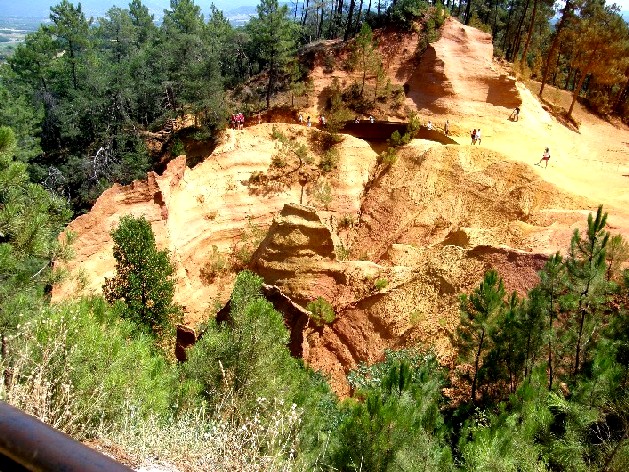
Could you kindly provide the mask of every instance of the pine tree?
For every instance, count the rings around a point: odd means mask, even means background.
[[[560,309],[560,298],[565,292],[568,282],[567,278],[566,267],[560,254],[556,253],[555,255],[551,256],[540,273],[540,284],[530,294],[532,309],[539,309],[539,311],[545,313],[547,318],[547,329],[546,334],[547,340],[548,384],[548,391],[552,390],[554,374],[553,369],[553,341],[556,337],[554,324]]]
[[[622,264],[628,260],[629,260],[629,243],[625,241],[621,234],[617,234],[610,238],[607,246],[606,255],[606,261],[607,265],[606,276],[607,282],[622,277],[621,270]]]
[[[605,265],[606,250],[609,234],[605,229],[607,213],[603,213],[602,204],[598,209],[595,217],[590,213],[588,217],[588,224],[587,233],[583,238],[578,228],[575,230],[571,242],[569,254],[566,260],[570,289],[578,299],[578,306],[576,316],[576,341],[573,373],[577,376],[582,366],[582,351],[585,343],[589,341],[589,337],[584,338],[584,328],[592,321],[592,317],[600,309],[608,288],[605,278],[606,263]]]
[[[477,289],[468,296],[462,295],[460,304],[461,314],[461,323],[457,330],[458,340],[457,345],[461,359],[465,362],[473,362],[473,374],[470,400],[475,403],[479,377],[479,373],[485,353],[489,351],[490,345],[490,333],[505,307],[505,291],[503,282],[496,271],[490,270],[485,275],[483,280]]]
[[[76,7],[67,0],[62,0],[59,4],[51,8],[50,18],[53,23],[50,28],[50,32],[55,36],[59,49],[64,52],[63,61],[69,63],[73,89],[77,89],[85,83],[79,80],[79,72],[87,72],[83,57],[88,50],[92,47],[91,40],[90,27],[92,20],[87,20],[82,10],[80,2]],[[87,77],[81,77],[82,79],[87,80]]]
[[[567,113],[568,117],[571,117],[576,100],[581,92],[586,78],[595,78],[598,84],[609,85],[622,82],[629,52],[629,28],[618,12],[612,6],[604,6],[597,0],[590,0],[582,10],[581,18],[576,22],[572,45],[572,52],[569,62],[571,69],[578,71],[578,77],[575,81],[571,104]]]
[[[45,284],[51,283],[52,261],[62,256],[57,240],[57,236],[69,219],[70,213],[65,201],[49,193],[42,186],[30,182],[25,163],[15,161],[14,156],[16,141],[14,134],[9,127],[0,127],[0,339],[8,332],[14,329],[20,316],[29,315],[30,307],[41,303]]]
[[[377,80],[381,78],[382,74],[382,59],[378,50],[374,43],[372,30],[367,23],[364,23],[359,33],[356,37],[351,59],[353,67],[361,73],[361,81],[360,96],[363,97],[366,80],[368,75],[375,75]]]
[[[270,108],[270,100],[280,75],[290,62],[295,48],[296,24],[292,22],[288,16],[288,5],[279,6],[278,0],[262,0],[257,7],[258,17],[250,20],[247,28],[251,35],[251,41],[256,46],[257,54],[262,66],[267,70],[268,76],[266,88],[266,108]]]
[[[104,296],[109,303],[122,302],[122,316],[133,321],[140,327],[144,328],[156,335],[171,330],[181,314],[180,308],[173,301],[175,283],[174,278],[174,269],[166,250],[158,251],[155,245],[155,239],[149,222],[143,217],[137,219],[128,215],[121,218],[119,226],[111,233],[114,243],[113,255],[116,261],[116,275],[112,278],[107,278],[103,287]]]

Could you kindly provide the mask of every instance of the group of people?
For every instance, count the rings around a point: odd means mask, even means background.
[[[298,118],[298,122],[301,124],[305,123],[304,122],[304,117],[302,113],[300,112],[299,111]],[[311,127],[312,122],[311,121],[311,117],[309,116],[307,116],[306,125],[307,127]]]
[[[327,125],[327,121],[324,115],[320,114],[318,119],[320,127],[324,127]],[[299,112],[298,116],[298,120],[299,124],[304,124],[304,117],[303,113]],[[305,121],[305,123],[307,127],[311,127],[312,125],[311,117],[308,115]]]
[[[236,113],[231,115],[231,119],[230,121],[232,129],[243,129],[245,119],[243,113]],[[480,146],[482,139],[481,128],[471,130],[471,144],[474,145],[478,143]],[[545,168],[547,168],[550,157],[549,147],[546,147],[540,161],[535,164],[541,166],[542,162],[545,162]],[[311,117],[309,115],[304,121],[304,115],[299,111],[298,118],[298,122],[301,124],[305,123],[307,127],[311,127],[312,125]],[[510,117],[510,118],[518,122],[519,110],[517,106]],[[327,123],[325,116],[321,114],[318,119],[320,126],[325,127]],[[446,136],[448,136],[450,131],[449,126],[449,121],[446,119],[443,130]],[[426,125],[428,130],[433,130],[433,123],[429,120]],[[369,115],[368,119],[370,123],[374,123],[376,119],[371,115]],[[353,122],[357,123],[361,123],[358,115]],[[258,124],[260,124],[261,120],[260,112],[258,115]]]
[[[231,115],[230,122],[231,128],[234,129],[242,130],[244,128],[244,124],[245,120],[244,114],[239,112]]]
[[[375,121],[375,117],[374,119],[373,115],[369,115],[368,119],[371,124],[372,122],[372,125]],[[357,124],[361,122],[360,118],[357,114],[354,121],[354,123],[356,123]]]

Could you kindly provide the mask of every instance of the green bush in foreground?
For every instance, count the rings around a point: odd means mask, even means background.
[[[169,416],[173,407],[177,405],[179,388],[176,368],[168,363],[153,347],[153,339],[149,336],[137,333],[133,324],[118,318],[102,298],[93,298],[46,309],[18,327],[17,333],[8,340],[6,348],[7,356],[1,360],[2,369],[11,372],[0,389],[2,399],[49,424],[77,438],[93,437],[97,430],[114,429],[129,418],[120,417],[123,406],[131,410],[138,419],[149,415],[163,418]]]

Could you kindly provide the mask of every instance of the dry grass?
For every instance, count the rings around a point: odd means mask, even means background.
[[[78,403],[76,392],[72,385],[71,374],[73,367],[67,360],[65,342],[69,333],[69,327],[62,324],[58,326],[59,336],[51,343],[42,342],[27,328],[9,340],[15,345],[17,340],[22,347],[12,355],[12,361],[10,366],[6,359],[0,359],[3,380],[0,384],[0,399],[37,418],[45,423],[78,439],[89,437],[95,433],[95,428],[84,421],[86,417],[97,417],[100,404],[107,395],[103,388],[94,390],[88,402]]]
[[[134,467],[142,465],[162,465],[170,470],[187,471],[209,470],[216,471],[286,471],[295,469],[298,434],[302,420],[302,411],[295,405],[284,405],[281,400],[258,398],[253,412],[245,417],[240,411],[237,399],[230,388],[225,388],[220,404],[210,410],[198,399],[185,408],[173,405],[170,415],[148,414],[132,395],[123,395],[120,403],[116,404],[106,384],[100,381],[87,395],[76,382],[75,359],[70,354],[75,348],[72,343],[77,327],[70,322],[43,318],[18,327],[18,333],[8,341],[9,356],[0,360],[0,398],[10,404],[79,440],[90,439],[89,444],[104,450],[118,460]],[[116,386],[128,391],[129,384]],[[113,407],[116,414],[110,415]],[[48,328],[47,335],[41,335]]]
[[[240,418],[233,402],[227,399],[213,411],[208,412],[201,407],[165,424],[157,419],[135,420],[132,409],[123,413],[124,422],[118,431],[103,431],[101,437],[105,443],[124,445],[125,455],[134,458],[143,465],[158,465],[182,471],[212,470],[217,471],[285,471],[294,470],[297,445],[297,433],[301,420],[301,414],[294,404],[287,413],[282,405],[259,397],[257,409],[251,418]]]

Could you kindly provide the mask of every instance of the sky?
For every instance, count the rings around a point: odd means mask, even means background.
[[[45,18],[49,17],[50,6],[58,4],[62,0],[0,0],[0,16],[40,17]],[[125,8],[128,6],[129,0],[82,0],[81,2],[83,9],[87,16],[101,16],[109,7],[114,5]],[[203,12],[207,13],[212,2],[221,10],[228,11],[244,5],[249,6],[256,6],[259,0],[196,0],[195,3],[201,7]],[[161,16],[163,10],[169,8],[170,0],[143,0],[143,3],[157,16]],[[629,11],[629,0],[615,0],[615,2],[609,2],[619,4],[622,11]],[[71,0],[75,4],[79,4],[78,0]]]
[[[48,18],[50,11],[50,7],[61,3],[61,0],[0,0],[0,17],[16,16],[23,17],[36,17]],[[123,8],[127,8],[131,0],[80,0],[83,10],[87,16],[100,16],[112,6],[117,6]],[[201,7],[204,13],[208,12],[212,1],[219,10],[228,11],[244,5],[256,6],[259,0],[195,0],[195,4]],[[150,9],[157,16],[161,16],[163,10],[170,7],[170,0],[142,0],[142,3]],[[75,5],[79,4],[79,0],[70,0]],[[623,0],[629,2],[629,0]]]

